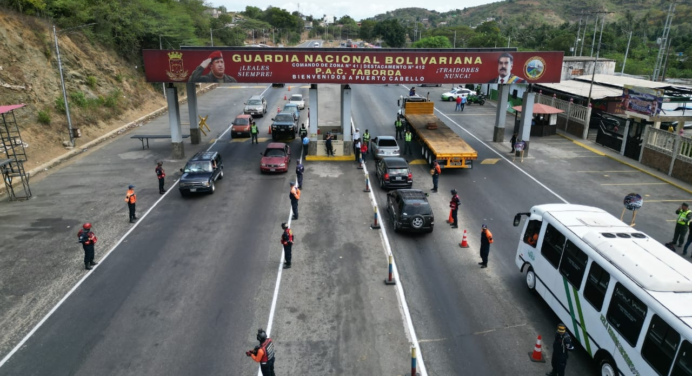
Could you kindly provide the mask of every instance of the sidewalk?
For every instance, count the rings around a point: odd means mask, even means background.
[[[5,201],[0,204],[0,277],[0,325],[3,329],[0,335],[0,360],[84,275],[83,252],[76,239],[77,232],[85,222],[93,223],[95,233],[99,240],[96,246],[97,261],[111,248],[130,227],[124,196],[130,183],[136,185],[138,217],[144,214],[160,197],[154,172],[156,161],[163,160],[166,173],[166,188],[170,189],[180,173],[176,172],[186,161],[170,159],[170,140],[158,140],[150,142],[151,148],[143,151],[139,140],[117,133],[103,136],[104,143],[95,148],[83,146],[69,154],[78,158],[57,158],[52,164],[62,163],[61,167],[30,181],[34,197],[28,201],[12,202]],[[208,148],[211,137],[217,137],[228,127],[227,118],[220,113],[228,99],[225,92],[215,90],[204,95],[204,100],[199,103],[200,113],[211,113],[208,123],[212,130],[199,145],[191,145],[187,139],[184,143],[187,159],[196,152]],[[159,116],[140,128],[140,133],[168,133],[168,116]],[[181,119],[187,119],[187,106],[180,106]],[[215,107],[222,108],[213,113]]]

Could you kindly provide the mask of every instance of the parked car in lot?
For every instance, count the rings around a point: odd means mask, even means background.
[[[376,166],[376,175],[381,188],[385,189],[392,188],[412,188],[413,180],[413,176],[410,170],[408,163],[404,158],[398,157],[387,157],[381,159]]]
[[[305,103],[302,94],[294,94],[290,97],[289,102],[290,103],[295,103],[298,107],[299,110],[303,110],[305,107]]]
[[[179,190],[182,196],[186,196],[191,193],[202,192],[207,192],[214,193],[215,189],[215,181],[218,179],[223,179],[223,161],[221,155],[217,152],[201,151],[194,155],[187,163],[184,168],[180,169],[183,174],[180,179],[179,184]]]
[[[391,156],[400,156],[400,150],[395,138],[396,137],[390,136],[379,136],[372,139],[371,142],[372,153],[373,153],[376,160],[384,157]]]
[[[267,111],[267,104],[266,100],[263,95],[255,95],[250,98],[244,105],[244,114],[247,114],[255,116],[262,116],[262,118]]]
[[[470,95],[474,95],[474,97],[477,93],[475,91],[464,88],[455,88],[457,89],[452,89],[451,91],[444,93],[440,96],[443,101],[456,101],[457,96],[458,97],[466,97]]]
[[[254,118],[250,115],[241,114],[243,115],[237,115],[236,119],[232,123],[231,130],[232,136],[240,136],[244,135],[250,138],[251,127],[254,123]]]
[[[291,157],[290,146],[283,143],[269,143],[264,153],[260,153],[262,156],[260,163],[260,169],[261,173],[270,172],[287,172]]]
[[[292,113],[295,121],[298,121],[300,117],[300,112],[296,103],[292,103],[288,102],[290,103],[285,104],[283,110],[280,112],[283,112]]]
[[[420,190],[414,189],[401,189],[392,191],[387,194],[387,211],[391,220],[392,220],[395,232],[403,231],[422,232],[433,233],[434,223],[434,217],[432,209],[427,199],[427,195]]]
[[[442,84],[432,84],[425,83],[418,85],[421,87],[428,87],[430,86],[435,87],[441,87]]]
[[[288,112],[280,112],[275,118],[271,118],[273,122],[271,126],[272,134],[272,140],[276,141],[278,138],[287,136],[292,139],[296,139],[296,123],[294,119],[293,114]]]

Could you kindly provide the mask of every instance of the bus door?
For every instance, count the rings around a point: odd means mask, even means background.
[[[540,248],[540,255],[537,260],[535,269],[538,277],[545,286],[545,287],[538,290],[550,306],[557,310],[554,306],[557,302],[555,299],[564,294],[564,289],[562,277],[558,271],[565,245],[566,239],[563,234],[549,223],[547,223],[544,230],[543,235],[538,244]],[[537,285],[543,287],[540,283]]]

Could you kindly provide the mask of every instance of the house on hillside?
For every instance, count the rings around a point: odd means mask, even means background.
[[[616,62],[612,59],[602,58],[599,57],[597,61],[592,57],[586,56],[564,56],[563,61],[561,79],[563,81],[570,80],[575,77],[593,74],[595,66],[596,74],[614,75]]]
[[[447,22],[445,21],[441,22],[440,23],[439,21],[438,26],[446,26],[447,24]]]
[[[206,9],[204,12],[204,14],[211,15],[211,17],[216,18],[218,18],[222,13],[222,12],[215,8],[209,8],[211,9]]]
[[[304,26],[306,30],[311,30],[313,27],[313,22],[311,21],[306,21]]]
[[[335,23],[336,17],[332,15],[324,15],[322,21],[325,24],[331,24]]]

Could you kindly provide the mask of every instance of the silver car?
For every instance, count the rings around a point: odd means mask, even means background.
[[[372,139],[370,147],[372,148],[372,152],[374,155],[375,159],[380,159],[384,157],[400,156],[400,149],[394,136],[380,136]]]
[[[265,98],[261,95],[255,95],[250,98],[244,105],[244,114],[248,114],[254,116],[262,116],[262,118],[267,111],[267,103]]]

